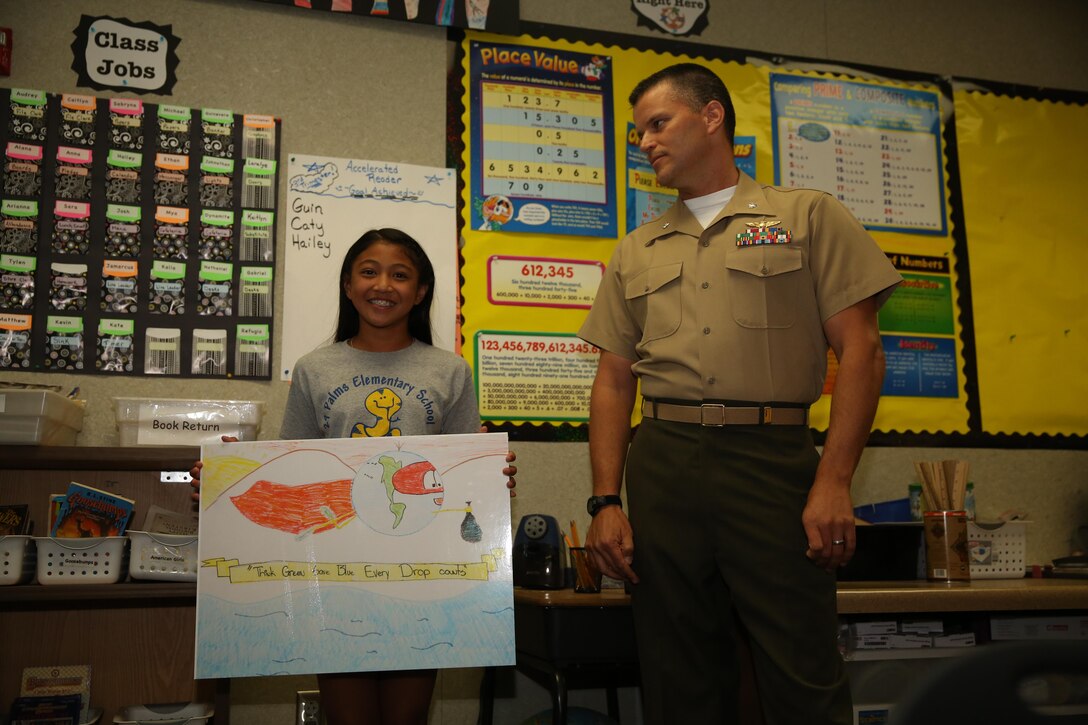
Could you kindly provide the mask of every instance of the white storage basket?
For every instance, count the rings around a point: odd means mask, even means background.
[[[120,582],[127,573],[128,538],[124,536],[117,537],[69,538],[36,537],[37,548],[37,577],[40,584],[47,585],[78,584],[110,584]]]
[[[116,725],[202,725],[214,716],[214,709],[211,704],[199,703],[174,703],[172,704],[160,704],[138,705],[125,707],[115,714],[112,722]]]
[[[23,535],[8,535],[0,537],[0,585],[15,585],[28,582],[33,576],[35,572],[36,548],[32,537]]]
[[[130,547],[128,572],[132,579],[152,580],[196,581],[198,565],[197,549],[198,537],[194,535],[176,535],[138,531],[129,531]]]
[[[1025,577],[1026,567],[1026,521],[1015,521],[992,523],[983,523],[968,521],[968,540],[970,575],[972,579],[1017,579]]]

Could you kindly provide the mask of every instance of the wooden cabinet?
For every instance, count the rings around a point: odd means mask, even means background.
[[[124,581],[116,584],[0,586],[0,711],[6,711],[18,693],[22,668],[29,665],[91,664],[92,706],[103,708],[101,723],[109,723],[122,707],[138,704],[200,701],[216,703],[215,724],[227,723],[229,712],[226,683],[194,680],[195,626],[195,582]],[[77,481],[132,498],[137,502],[132,528],[138,528],[150,503],[181,512],[192,506],[189,483],[164,481],[163,472],[189,471],[200,452],[196,447],[161,448],[157,447],[115,448],[0,446],[0,503],[29,503],[37,537],[47,535],[48,494],[65,492],[70,481]]]

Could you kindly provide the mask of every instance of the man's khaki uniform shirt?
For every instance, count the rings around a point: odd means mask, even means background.
[[[760,184],[742,172],[733,198],[705,230],[680,200],[662,216],[627,235],[617,246],[579,336],[594,345],[632,361],[644,396],[657,399],[754,401],[810,404],[821,396],[826,371],[828,345],[822,322],[848,307],[875,294],[882,305],[903,279],[859,222],[833,197],[821,191],[781,188]],[[762,232],[763,243],[741,244],[737,238],[752,240]]]

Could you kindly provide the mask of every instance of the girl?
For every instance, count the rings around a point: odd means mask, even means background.
[[[292,439],[473,433],[481,430],[471,370],[464,358],[432,346],[430,316],[435,280],[434,270],[424,250],[412,237],[394,228],[367,231],[347,250],[340,273],[339,310],[334,343],[311,352],[299,359],[295,366],[279,438]],[[425,725],[437,670],[318,674],[322,706],[330,725]],[[508,488],[514,488],[515,466],[505,467]],[[194,486],[199,486],[199,463],[194,470]],[[511,464],[516,457],[511,452],[506,459]]]

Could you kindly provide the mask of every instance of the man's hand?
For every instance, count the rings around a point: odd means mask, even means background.
[[[807,503],[802,515],[802,521],[808,541],[806,556],[819,566],[830,572],[850,561],[854,554],[856,542],[852,503],[848,488],[834,484],[821,484],[818,480],[810,490]]]
[[[639,580],[637,575],[631,567],[633,559],[634,547],[632,530],[628,518],[620,506],[613,505],[601,508],[593,518],[587,535],[585,545],[596,568],[607,576],[637,584]]]

